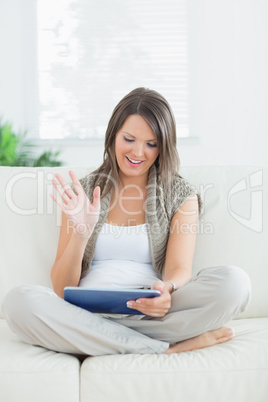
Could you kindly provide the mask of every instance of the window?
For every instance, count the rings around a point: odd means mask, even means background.
[[[36,131],[41,139],[95,139],[104,137],[107,124],[114,107],[121,98],[132,89],[142,86],[154,89],[164,95],[170,103],[175,115],[179,137],[189,137],[188,110],[188,55],[187,32],[187,15],[186,0],[72,0],[37,0],[37,48],[38,122]],[[32,96],[32,104],[28,110],[34,111],[35,98]],[[34,90],[32,94],[37,94]]]

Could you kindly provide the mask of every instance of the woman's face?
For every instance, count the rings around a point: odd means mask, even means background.
[[[140,177],[142,176],[147,177],[149,169],[153,164],[159,154],[159,146],[157,143],[155,134],[143,117],[139,115],[130,115],[125,121],[123,125],[116,135],[115,144],[115,152],[121,175],[133,177]]]

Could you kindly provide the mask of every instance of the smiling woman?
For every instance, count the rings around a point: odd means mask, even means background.
[[[114,109],[106,130],[104,160],[99,169],[80,180],[71,172],[72,187],[58,173],[53,183],[58,196],[50,195],[62,210],[62,222],[56,258],[51,270],[51,276],[54,292],[41,287],[29,286],[11,290],[4,300],[3,307],[7,320],[15,332],[28,342],[54,350],[89,355],[124,353],[176,353],[198,349],[229,341],[235,336],[232,328],[224,327],[226,323],[246,308],[250,298],[250,279],[240,268],[232,266],[210,267],[202,270],[192,278],[192,266],[196,237],[196,230],[201,203],[195,189],[176,172],[179,161],[176,146],[176,134],[175,123],[170,106],[164,97],[155,91],[144,88],[137,88],[125,96]],[[126,302],[130,313],[123,316],[111,315],[96,315],[62,300],[66,286],[97,288],[112,288],[149,287],[160,292],[158,297],[146,298],[142,297]],[[120,237],[115,238],[117,231],[115,226],[121,226]],[[139,226],[142,232],[136,233]]]
[[[148,172],[149,169],[155,161],[159,154],[159,149],[155,135],[152,129],[142,116],[138,115],[131,115],[126,120],[122,127],[116,135],[115,146],[115,153],[119,169],[119,175],[120,179],[124,185],[128,185],[128,177],[132,178],[137,177],[139,182],[138,185],[142,185],[146,184]]]
[[[122,98],[115,108],[109,121],[106,133],[104,149],[104,162],[98,169],[94,171],[95,177],[95,185],[99,185],[102,190],[102,195],[105,196],[111,189],[113,185],[112,181],[106,180],[106,175],[110,175],[118,183],[120,170],[118,168],[119,162],[129,168],[140,168],[136,171],[130,170],[132,176],[139,175],[140,171],[146,172],[153,163],[158,170],[164,189],[168,189],[172,180],[177,173],[179,166],[179,157],[176,145],[177,140],[175,119],[171,108],[168,102],[162,95],[155,91],[143,88],[137,88]],[[135,161],[142,161],[141,165],[136,166]],[[132,159],[132,161],[126,160],[128,158]],[[116,154],[118,152],[119,160]]]

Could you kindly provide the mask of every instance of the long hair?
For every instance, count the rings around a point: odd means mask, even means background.
[[[156,167],[159,179],[163,186],[167,189],[179,168],[179,157],[176,146],[176,126],[174,117],[170,106],[164,97],[157,92],[146,88],[137,88],[132,91],[123,98],[116,106],[109,121],[105,138],[105,145],[102,165],[96,170],[93,173],[96,179],[94,185],[100,185],[102,196],[105,196],[111,189],[114,183],[118,183],[119,177],[119,169],[116,158],[115,151],[115,141],[116,135],[123,125],[126,119],[131,115],[138,115],[142,116],[154,132],[159,148],[159,155],[154,163]]]

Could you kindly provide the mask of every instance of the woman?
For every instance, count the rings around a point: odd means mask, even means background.
[[[250,282],[246,273],[238,267],[226,266],[206,268],[192,278],[192,266],[196,237],[196,230],[201,203],[192,186],[177,173],[179,162],[176,146],[176,132],[173,114],[167,101],[157,92],[139,87],[126,95],[115,108],[107,128],[105,143],[104,162],[96,171],[79,181],[74,173],[70,172],[72,185],[67,184],[58,173],[53,183],[58,195],[51,195],[53,199],[62,209],[62,222],[56,258],[51,273],[54,291],[38,286],[23,286],[10,291],[3,304],[4,313],[12,329],[27,342],[61,352],[89,355],[124,353],[176,353],[198,349],[229,341],[234,335],[233,329],[223,325],[247,308],[250,297]],[[127,302],[129,307],[145,315],[118,316],[94,314],[63,301],[64,286],[111,287],[133,287],[145,284],[162,292],[158,297]]]

